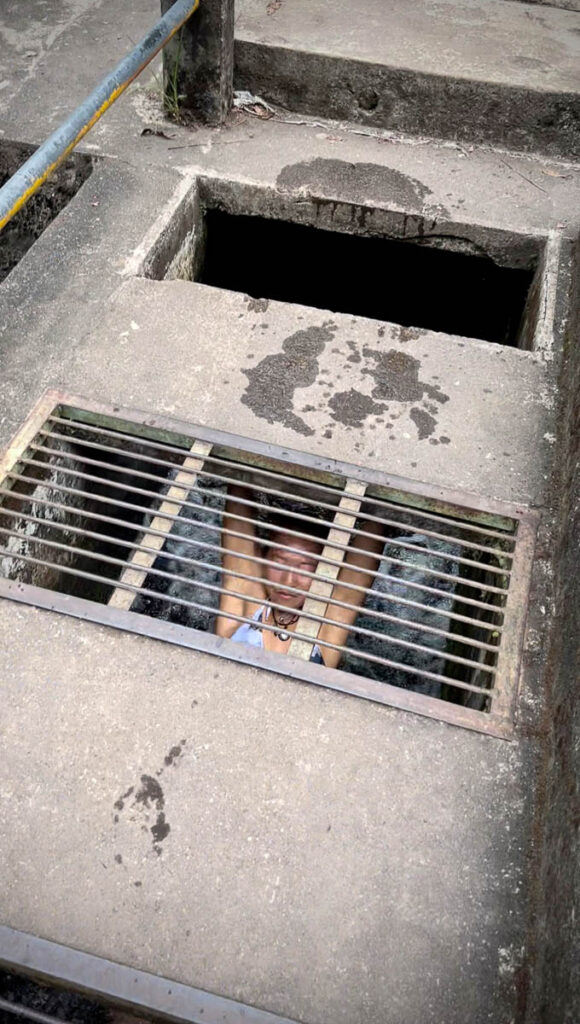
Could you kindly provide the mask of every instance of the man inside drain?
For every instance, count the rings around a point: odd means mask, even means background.
[[[324,543],[332,523],[297,517],[273,510],[266,532],[269,541],[261,542],[252,511],[254,492],[237,484],[229,489],[222,531],[223,565],[222,590],[216,626],[217,635],[251,646],[280,654],[288,653],[323,552]],[[348,635],[373,579],[373,571],[378,569],[385,541],[382,523],[364,520],[362,535],[353,534],[331,595],[332,603],[328,603],[309,660],[333,668],[338,667]],[[319,626],[316,620],[303,618],[310,628]]]

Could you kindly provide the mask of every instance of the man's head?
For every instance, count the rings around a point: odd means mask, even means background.
[[[297,537],[286,531],[290,529],[301,532],[310,532],[311,523],[303,523],[299,519],[281,522],[279,528],[270,533],[271,547],[265,544],[263,554],[272,564],[264,566],[264,580],[267,593],[271,602],[292,611],[300,611],[307,595],[294,593],[290,588],[308,591],[312,581],[309,573],[315,573],[322,548],[322,541],[314,537]]]

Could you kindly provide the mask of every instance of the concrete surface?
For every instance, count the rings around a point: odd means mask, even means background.
[[[100,157],[90,178],[0,287],[2,361],[0,443],[4,445],[46,387],[64,387],[98,399],[161,412],[487,496],[531,503],[543,511],[514,743],[508,744],[166,645],[2,602],[2,633],[11,639],[0,651],[3,753],[1,789],[10,823],[2,839],[3,923],[315,1024],[450,1024],[571,1022],[563,995],[559,1017],[545,1009],[555,1003],[549,974],[558,919],[537,925],[549,897],[541,886],[550,852],[545,779],[553,779],[552,805],[564,790],[550,772],[558,739],[548,728],[559,697],[548,686],[552,615],[559,597],[553,546],[563,532],[556,519],[572,418],[562,405],[574,363],[579,174],[574,163],[405,137],[285,114],[266,122],[239,111],[222,131],[192,130],[165,122],[147,80],[120,101],[88,138],[84,151]],[[277,202],[310,215],[318,199],[386,223],[506,247],[546,246],[538,329],[530,352],[274,302],[258,310],[242,296],[183,281],[154,281],[140,275],[197,186],[205,182],[242,202]],[[3,51],[3,137],[37,142],[98,75],[156,11],[153,3],[122,6],[105,1],[66,8],[51,2],[33,34],[44,61],[27,76],[26,52],[15,35]],[[248,400],[248,370],[269,358],[279,367],[285,344],[300,331],[325,341],[308,388],[289,380],[285,411]],[[375,358],[364,350],[393,353],[389,432],[376,416],[333,418],[329,398],[342,390],[370,394]],[[158,812],[140,791],[142,774],[160,780],[169,830],[158,857],[147,833]],[[422,407],[435,386],[448,400],[437,403],[432,434],[420,438],[411,410]],[[572,937],[558,958],[560,994],[569,983]],[[563,799],[572,834],[572,797]],[[164,762],[173,746],[182,748],[172,765]],[[362,362],[349,362],[353,344]]]
[[[217,992],[308,1022],[456,1020],[498,1019],[522,955],[513,940],[522,921],[526,884],[519,848],[527,817],[519,747],[443,726],[150,641],[4,604],[1,625],[13,638],[0,656],[5,702],[11,709],[3,727],[10,768],[1,788],[17,823],[3,842],[3,918],[13,926]],[[159,780],[170,831],[156,856],[149,831],[157,810],[137,798],[144,773]],[[164,759],[175,745],[182,751],[169,767]]]
[[[255,40],[294,50],[305,48],[313,52],[375,64],[398,67],[423,73],[491,82],[545,91],[577,91],[579,86],[578,61],[580,47],[574,31],[580,24],[575,14],[552,8],[540,11],[497,0],[489,0],[484,4],[471,0],[395,0],[386,5],[380,0],[366,0],[357,6],[356,17],[349,5],[326,4],[319,0],[296,0],[292,3],[284,2],[269,16],[262,0],[239,0],[236,27],[237,39]]]
[[[473,141],[487,140],[512,148],[572,156],[580,154],[580,39],[580,13],[550,7],[542,8],[499,0],[397,0],[386,5],[380,0],[365,0],[357,5],[355,15],[349,5],[327,4],[322,0],[299,0],[267,5],[260,0],[241,0],[236,27],[236,77],[238,84],[290,109],[342,118],[395,130]]]

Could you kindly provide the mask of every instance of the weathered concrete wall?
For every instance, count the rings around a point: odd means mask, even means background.
[[[356,122],[413,135],[434,136],[468,143],[485,142],[516,150],[541,152],[547,155],[574,159],[580,157],[580,134],[577,127],[580,116],[577,99],[565,93],[532,93],[525,88],[429,75],[404,69],[337,60],[324,54],[306,53],[242,40],[235,45],[235,87],[257,93],[271,102],[300,113]]]
[[[509,148],[574,158],[580,154],[580,113],[577,76],[579,19],[572,11],[544,5],[543,10],[497,0],[447,0],[445,5],[421,0],[359,1],[354,19],[347,4],[325,4],[320,0],[296,0],[291,4],[266,5],[257,0],[237,0],[240,13],[236,22],[235,87],[249,90],[289,110],[407,133],[474,143],[487,142]]]
[[[578,571],[578,544],[580,536],[580,348],[578,344],[580,313],[580,243],[576,243],[574,258],[571,309],[575,311],[569,320],[561,379],[562,402],[558,433],[562,456],[555,475],[553,493],[561,496],[555,525],[554,592],[555,618],[550,652],[547,661],[543,688],[546,695],[544,769],[538,788],[546,813],[538,839],[541,846],[541,865],[536,887],[539,893],[536,960],[533,969],[527,1020],[536,1024],[575,1024],[580,1018],[580,703],[578,696],[578,681],[580,677],[580,581]]]

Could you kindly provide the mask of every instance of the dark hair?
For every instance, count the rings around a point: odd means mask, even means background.
[[[326,541],[331,523],[318,518],[314,521],[303,520],[297,516],[291,516],[282,510],[273,510],[263,525],[260,531],[263,540],[273,540],[276,533],[290,533],[297,532],[308,536],[314,542],[322,544]],[[301,538],[294,538],[298,544]],[[269,529],[266,523],[275,528]]]

